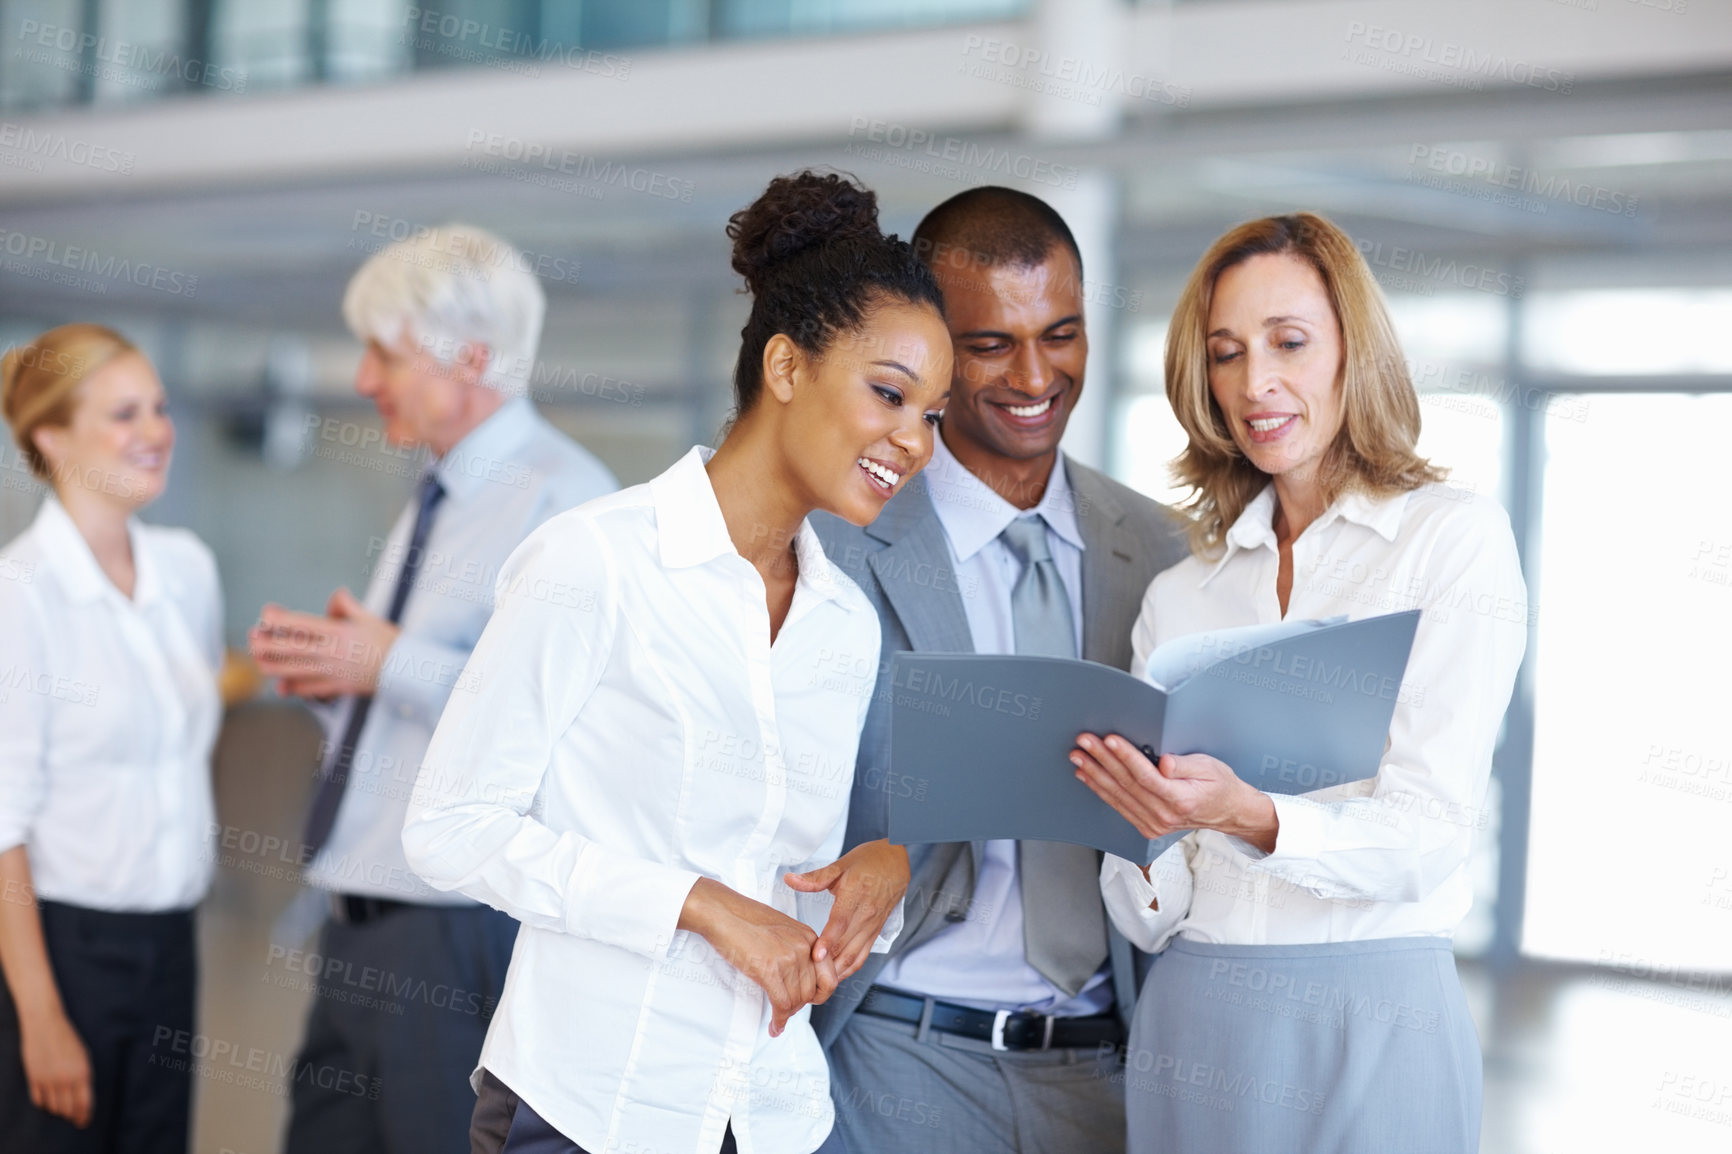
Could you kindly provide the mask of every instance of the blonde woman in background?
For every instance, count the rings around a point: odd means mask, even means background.
[[[110,1149],[181,1154],[187,1149],[191,1077],[185,1041],[193,1027],[196,967],[193,909],[206,893],[213,870],[210,757],[220,722],[221,602],[216,566],[209,549],[188,530],[145,525],[136,518],[165,488],[175,435],[162,385],[149,361],[125,337],[100,325],[72,324],[49,330],[0,360],[0,396],[6,421],[33,474],[53,488],[30,527],[0,550],[0,644],[6,676],[0,687],[0,951],[0,1149],[36,1153]]]
[[[1441,486],[1441,472],[1416,453],[1420,406],[1382,296],[1350,238],[1324,218],[1304,213],[1247,222],[1221,237],[1198,264],[1176,305],[1165,354],[1168,397],[1190,440],[1174,472],[1192,487],[1192,556],[1154,578],[1132,634],[1137,670],[1157,645],[1200,631],[1279,621],[1423,610],[1381,765],[1373,778],[1293,797],[1264,795],[1211,756],[1171,750],[1154,764],[1117,736],[1082,735],[1073,758],[1084,781],[1149,836],[1194,829],[1146,871],[1113,856],[1103,865],[1103,894],[1116,924],[1136,945],[1157,955],[1140,996],[1125,1071],[1130,1151],[1464,1152],[1478,1149],[1482,1077],[1479,1043],[1454,966],[1451,938],[1473,901],[1469,861],[1500,726],[1526,645],[1526,592],[1507,515],[1494,500]]]

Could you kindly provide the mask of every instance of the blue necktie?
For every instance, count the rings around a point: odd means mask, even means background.
[[[328,768],[321,777],[303,833],[303,852],[307,861],[322,848],[331,833],[346,786],[355,751],[373,700],[371,695],[353,697],[349,718]],[[406,555],[395,586],[387,615],[392,624],[398,623],[422,562],[435,510],[445,492],[434,473],[430,471],[421,478],[417,493],[417,512]]]

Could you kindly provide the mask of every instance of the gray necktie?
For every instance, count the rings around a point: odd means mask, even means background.
[[[1026,958],[1031,966],[1068,995],[1075,995],[1107,959],[1108,946],[1104,912],[1098,896],[1099,860],[1092,848],[1055,842],[1019,841],[1018,854]],[[1064,583],[1048,548],[1046,524],[1039,515],[1014,519],[1001,533],[1001,540],[1024,567],[1011,592],[1016,654],[1073,658],[1077,656],[1072,610]]]

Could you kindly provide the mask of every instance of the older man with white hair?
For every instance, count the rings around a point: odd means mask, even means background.
[[[478,228],[451,224],[393,244],[366,261],[349,283],[342,306],[346,323],[366,344],[354,387],[378,408],[388,443],[425,449],[428,461],[411,500],[377,552],[364,598],[338,588],[321,616],[266,605],[250,637],[253,656],[283,693],[310,699],[327,733],[300,854],[307,882],[329,900],[311,973],[317,986],[293,1078],[287,1154],[458,1154],[465,1151],[473,1097],[468,1083],[509,963],[517,923],[500,912],[427,885],[409,869],[400,842],[410,792],[437,721],[493,608],[494,579],[507,556],[544,519],[618,487],[606,467],[542,419],[526,395],[545,311],[545,296],[518,250]],[[548,597],[582,597],[582,590],[548,589]]]

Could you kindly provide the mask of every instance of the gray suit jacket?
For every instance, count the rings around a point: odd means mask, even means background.
[[[831,560],[847,572],[874,603],[883,631],[878,689],[870,705],[856,761],[846,840],[849,847],[887,835],[890,798],[901,780],[889,771],[889,661],[898,651],[971,652],[973,641],[949,547],[923,476],[917,476],[888,503],[876,521],[863,529],[822,513],[811,518]],[[1153,576],[1186,556],[1183,528],[1174,512],[1066,457],[1083,542],[1082,577],[1083,657],[1127,671],[1132,659],[1131,630]],[[967,916],[984,849],[983,842],[910,846],[912,877],[904,908],[905,926],[889,954],[876,954],[823,1005],[814,1008],[812,1022],[824,1046],[834,1041],[887,960]],[[1135,1004],[1137,976],[1131,947],[1114,930],[1110,934],[1116,1001],[1127,1026]],[[1079,901],[1101,901],[1098,889],[1078,896]]]

